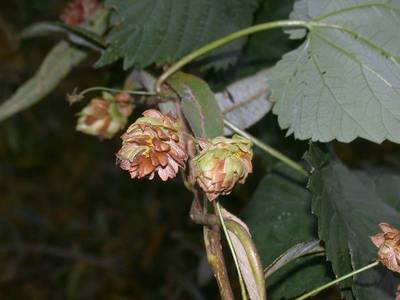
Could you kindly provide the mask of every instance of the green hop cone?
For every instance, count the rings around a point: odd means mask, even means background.
[[[200,141],[199,143],[202,150],[193,160],[196,177],[196,181],[206,194],[207,198],[212,201],[220,195],[227,195],[232,191],[237,182],[244,183],[248,174],[252,172],[252,164],[251,162],[253,154],[251,141],[235,134],[232,138],[218,137],[208,141]]]
[[[111,138],[118,132],[125,128],[128,118],[131,114],[134,108],[129,95],[124,93],[119,93],[114,96],[108,93],[103,93],[102,97],[93,98],[90,102],[78,115],[79,117],[77,123],[76,130],[90,135],[97,136],[104,139]]]

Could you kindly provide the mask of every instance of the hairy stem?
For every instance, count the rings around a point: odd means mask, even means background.
[[[341,277],[337,278],[337,279],[330,282],[317,288],[310,292],[305,294],[295,300],[303,300],[310,297],[314,296],[320,292],[342,281],[367,270],[375,267],[379,265],[380,261],[376,261],[364,267],[354,271]]]
[[[254,145],[258,146],[261,149],[284,163],[295,170],[306,176],[309,176],[309,174],[304,168],[304,167],[290,158],[286,156],[277,150],[261,141],[255,137],[246,132],[247,131],[242,130],[230,122],[225,119],[224,122],[225,126],[244,137],[252,141]]]
[[[241,273],[239,264],[238,259],[231,240],[227,229],[225,223],[224,219],[222,215],[221,209],[218,201],[214,202],[215,211],[216,211],[220,221],[220,223],[222,227],[232,255],[238,275],[241,291],[243,300],[247,300],[247,296],[246,289],[245,287],[243,278]]]

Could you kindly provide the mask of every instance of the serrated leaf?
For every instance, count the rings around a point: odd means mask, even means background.
[[[380,222],[387,222],[397,227],[400,223],[400,214],[392,207],[385,202],[376,191],[375,182],[365,173],[359,171],[355,172],[350,170],[341,163],[330,159],[315,147],[311,147],[306,157],[314,170],[309,182],[309,187],[313,195],[312,204],[313,211],[318,217],[319,236],[325,243],[327,257],[332,263],[333,269],[336,275],[340,276],[367,265],[377,258],[377,249],[371,242],[369,237],[376,233]],[[394,299],[396,288],[400,281],[392,272],[379,267],[356,276],[355,284],[350,280],[341,286],[346,287],[351,286],[353,295],[359,300],[384,300]],[[352,299],[351,291],[346,291],[347,299]]]
[[[0,122],[9,117],[37,103],[50,93],[70,71],[87,57],[87,53],[79,48],[74,47],[68,42],[62,41],[52,48],[45,58],[34,76],[18,88],[12,96],[0,104]],[[84,28],[93,32],[101,35],[104,31],[108,13],[105,9],[98,9],[92,17],[92,21]]]
[[[260,253],[264,266],[268,266],[283,253],[292,247],[302,242],[313,241],[317,237],[315,217],[311,215],[310,193],[301,185],[305,185],[304,181],[298,179],[291,174],[284,175],[274,174],[268,174],[260,182],[250,202],[243,212],[242,218],[248,225],[253,235],[254,240]],[[290,299],[331,280],[330,272],[324,258],[317,257],[300,258],[277,271],[267,279],[268,296],[273,299]]]
[[[348,142],[360,137],[379,143],[386,139],[400,143],[400,32],[398,28],[400,24],[400,4],[396,1],[379,0],[375,1],[356,0],[352,1],[325,0],[319,1],[301,0],[296,5],[293,17],[325,24],[324,27],[312,26],[303,44],[297,49],[284,56],[275,68],[270,81],[273,91],[273,97],[277,101],[273,111],[277,114],[280,127],[288,130],[288,134],[294,133],[295,138],[326,142],[336,139],[343,142]],[[304,34],[304,30],[296,30],[292,32],[292,38],[301,38]]]
[[[189,52],[202,46],[213,40],[248,26],[252,23],[252,16],[258,5],[258,0],[243,1],[239,0],[140,0],[133,1],[118,0],[107,0],[106,5],[114,10],[113,17],[115,24],[108,37],[109,47],[98,62],[96,66],[103,66],[111,63],[120,58],[124,58],[124,68],[126,69],[132,66],[145,67],[154,63],[159,65],[173,62]],[[223,66],[232,61],[232,53],[239,52],[245,40],[242,39],[213,52],[213,55],[230,54],[229,58],[215,65]]]
[[[191,127],[196,137],[208,138],[212,138],[223,135],[223,118],[213,93],[205,81],[193,75],[179,72],[173,75],[167,80],[167,84],[171,87],[181,100],[181,104],[182,110]]]
[[[240,80],[230,85],[222,92],[215,94],[216,99],[224,117],[226,119],[241,129],[245,129],[251,126],[257,122],[268,113],[273,104],[269,101],[270,91],[267,81],[270,71],[266,69],[252,76]],[[229,135],[233,132],[226,127],[224,130],[225,135]]]

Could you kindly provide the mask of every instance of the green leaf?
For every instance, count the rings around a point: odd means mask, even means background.
[[[400,175],[394,173],[384,172],[379,172],[375,174],[372,174],[376,187],[376,192],[381,196],[384,201],[399,212],[400,212]]]
[[[338,277],[366,265],[377,258],[377,249],[371,242],[369,237],[373,235],[379,231],[378,224],[382,222],[387,222],[397,227],[400,223],[400,214],[383,199],[377,192],[375,182],[364,172],[355,172],[350,170],[340,162],[332,161],[314,146],[310,150],[305,157],[314,169],[310,178],[309,187],[312,193],[312,208],[318,219],[319,236],[325,243],[327,259],[332,262],[333,270]],[[352,294],[359,300],[384,300],[394,299],[396,288],[400,281],[392,272],[380,267],[365,272],[356,277],[356,282],[352,284],[351,279],[345,282],[342,287],[352,287],[352,291],[346,291],[347,298],[352,300]]]
[[[253,241],[247,225],[240,219],[223,208],[221,207],[222,216],[226,223],[226,228],[229,236],[232,242],[232,246],[237,257],[240,271],[242,275],[250,300],[266,300],[266,291],[265,282],[262,264],[256,246]]]
[[[283,253],[292,247],[302,242],[313,241],[317,238],[315,217],[311,215],[310,193],[302,186],[306,184],[292,175],[267,174],[260,182],[250,202],[243,212],[242,219],[248,224],[265,266],[269,265]],[[275,272],[267,280],[268,296],[274,299],[290,299],[329,281],[331,277],[329,269],[323,257],[309,257],[298,259]]]
[[[327,142],[336,139],[342,142],[348,142],[360,137],[379,143],[386,139],[400,143],[400,33],[399,29],[400,5],[397,1],[380,0],[374,1],[357,0],[351,1],[324,0],[320,1],[302,0],[296,4],[292,18],[303,19],[325,24],[324,27],[312,26],[303,44],[297,49],[285,55],[275,68],[270,82],[276,102],[274,113],[278,115],[279,125],[299,139],[311,139],[315,141]],[[306,34],[304,30],[291,31],[292,38],[301,38]]]
[[[72,46],[69,42],[62,41],[52,48],[44,60],[34,76],[18,88],[12,96],[0,104],[0,122],[13,115],[37,103],[50,93],[67,75],[72,69],[84,60],[87,56],[87,52]],[[99,8],[92,18],[92,22],[85,27],[85,30],[90,30],[97,34],[102,34],[105,29],[105,25],[107,21],[108,11]]]
[[[167,83],[181,99],[182,110],[191,127],[196,137],[208,138],[212,138],[223,135],[223,118],[213,93],[205,81],[193,75],[179,72],[170,77],[167,81]]]
[[[55,46],[47,55],[36,74],[30,79],[17,89],[17,91],[8,99],[1,103],[0,108],[0,122],[11,116],[33,105],[38,102],[51,92],[68,73],[77,65],[86,58],[87,54],[83,51],[73,47],[67,42],[62,41]]]
[[[107,0],[106,5],[114,10],[113,18],[115,25],[108,36],[109,47],[98,62],[96,66],[103,66],[111,63],[120,58],[124,58],[124,69],[134,66],[145,67],[154,63],[159,65],[174,62],[189,52],[225,35],[251,25],[253,13],[258,5],[258,0],[251,0],[247,1],[237,0],[139,0],[132,1],[119,0]],[[230,44],[212,53],[214,55],[229,55],[226,59],[213,65],[224,66],[234,60],[244,43],[244,39]]]
[[[321,242],[318,240],[313,241],[300,243],[292,247],[282,254],[275,260],[266,268],[265,276],[268,277],[272,275],[276,271],[288,264],[301,257],[311,255],[321,254],[325,252],[324,248],[321,246]]]

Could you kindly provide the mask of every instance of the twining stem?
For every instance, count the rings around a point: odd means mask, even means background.
[[[234,250],[233,244],[229,235],[224,219],[222,215],[221,209],[218,201],[214,201],[214,206],[218,216],[224,232],[228,245],[231,251],[232,255],[238,275],[241,291],[243,300],[247,300],[247,296],[246,289],[244,283],[244,281],[241,273],[239,264],[235,249]]]
[[[258,146],[258,147],[266,152],[272,156],[278,159],[290,167],[306,176],[309,176],[309,174],[304,168],[304,167],[290,158],[286,156],[277,150],[266,144],[255,137],[246,132],[247,131],[242,130],[227,120],[225,118],[224,123],[228,128],[246,138],[252,141],[254,145]]]
[[[161,87],[165,80],[174,73],[187,64],[205,54],[213,50],[229,43],[233,41],[242,37],[262,31],[285,27],[301,27],[309,29],[313,27],[324,27],[336,29],[346,31],[346,29],[338,25],[333,24],[329,24],[321,22],[308,21],[294,20],[282,20],[278,21],[270,22],[256,25],[235,32],[225,36],[210,43],[192,52],[185,56],[169,68],[158,78],[156,82],[155,91],[159,94],[161,91]]]
[[[341,277],[337,278],[337,279],[330,282],[317,288],[310,292],[303,295],[295,300],[303,300],[309,297],[315,296],[315,295],[324,290],[342,281],[367,270],[375,267],[379,265],[380,261],[376,261],[364,267],[354,271]]]
[[[143,91],[125,90],[110,88],[98,86],[96,86],[84,90],[78,94],[81,96],[85,95],[87,93],[94,91],[105,91],[115,93],[127,93],[133,95],[145,95],[152,96],[157,95],[153,92]]]

